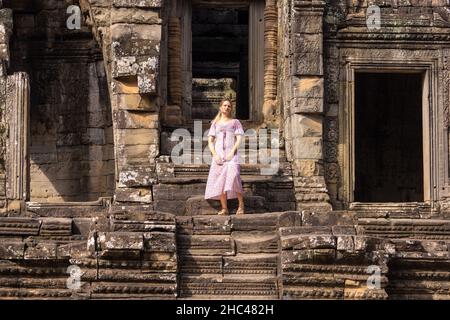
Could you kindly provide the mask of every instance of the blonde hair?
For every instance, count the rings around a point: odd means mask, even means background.
[[[220,110],[220,108],[218,113],[213,120],[212,123],[215,123],[221,120],[222,114]],[[231,99],[227,98],[224,99],[222,99],[220,103],[220,107],[222,107],[223,103],[227,101],[229,102],[232,107],[232,103]]]

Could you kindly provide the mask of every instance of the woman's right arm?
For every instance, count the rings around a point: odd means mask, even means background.
[[[215,137],[213,136],[209,136],[208,139],[208,145],[211,152],[214,160],[217,163],[215,164],[221,165],[222,163],[222,161],[215,151],[214,142]]]
[[[208,134],[208,146],[215,162],[216,162],[219,166],[222,162],[220,158],[216,153],[214,144],[216,133],[215,123],[214,125],[213,123]]]
[[[209,136],[208,139],[208,145],[211,152],[213,156],[213,157],[217,155],[216,154],[214,144],[215,137],[213,136]]]

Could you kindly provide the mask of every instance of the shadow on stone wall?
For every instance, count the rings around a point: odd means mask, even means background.
[[[112,120],[111,106],[105,69],[101,53],[89,29],[83,26],[80,30],[68,30],[65,23],[67,18],[65,7],[52,1],[40,0],[28,9],[16,8],[14,15],[14,34],[11,41],[11,65],[10,72],[25,71],[30,75],[31,83],[30,126],[30,186],[31,200],[41,202],[90,201],[113,194],[115,180]]]

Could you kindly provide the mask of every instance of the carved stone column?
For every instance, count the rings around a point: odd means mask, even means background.
[[[28,156],[27,152],[28,138],[28,125],[29,85],[28,76],[24,73],[19,73],[8,77],[7,70],[10,58],[9,53],[9,39],[12,33],[13,25],[13,19],[12,10],[8,9],[1,9],[0,12],[0,207],[3,208],[7,204],[6,210],[20,210],[22,206],[23,200],[26,200],[28,195]]]
[[[181,32],[181,23],[180,18],[177,14],[177,0],[172,0],[171,3],[168,25],[168,104],[162,107],[161,113],[163,122],[169,125],[179,125],[183,122],[181,109],[182,99],[182,71]]]
[[[264,38],[265,38],[264,61],[265,70],[264,71],[264,98],[263,113],[265,122],[274,122],[276,119],[276,111],[277,103],[276,99],[277,95],[277,64],[278,38],[278,17],[277,0],[267,0],[264,13],[265,25]]]
[[[325,183],[323,165],[323,136],[322,138],[324,94],[323,59],[323,34],[322,25],[323,21],[324,1],[318,0],[303,1],[293,0],[290,6],[286,11],[289,29],[285,31],[289,36],[284,45],[285,55],[289,57],[284,67],[286,74],[284,101],[284,121],[287,155],[293,165],[295,190],[298,209],[309,209],[320,212],[327,212],[331,210],[327,188]]]
[[[26,73],[20,72],[8,77],[6,91],[6,120],[8,132],[8,136],[6,148],[6,163],[7,185],[6,191],[8,202],[28,200],[29,194],[29,155],[28,151],[29,135],[29,109],[30,97],[29,78]]]

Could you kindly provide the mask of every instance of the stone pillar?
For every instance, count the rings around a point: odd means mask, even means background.
[[[323,59],[323,33],[322,26],[325,1],[313,0],[305,1],[293,0],[285,13],[289,16],[283,18],[290,27],[286,32],[289,36],[284,48],[288,61],[284,64],[286,83],[283,105],[284,105],[284,121],[287,155],[293,166],[295,190],[298,210],[309,209],[319,212],[326,212],[332,209],[329,203],[329,197],[324,178],[323,159],[323,148],[324,94]]]
[[[113,116],[116,168],[116,184],[115,201],[122,202],[152,203],[151,187],[156,181],[156,164],[155,159],[159,153],[159,89],[157,85],[159,74],[161,35],[161,23],[160,12],[163,4],[163,0],[144,0],[140,1],[128,0],[81,0],[80,4],[83,10],[88,16],[88,20],[102,48],[107,67]]]
[[[278,31],[278,24],[277,26],[278,17],[277,0],[266,0],[266,6],[264,12],[265,25],[264,36],[265,40],[264,57],[264,64],[265,68],[264,73],[264,98],[263,113],[265,122],[273,122],[276,120],[277,96],[277,61],[278,41],[277,37]]]
[[[182,59],[181,44],[182,40],[181,29],[181,21],[178,13],[181,9],[179,7],[180,3],[176,0],[171,0],[171,8],[168,8],[169,12],[168,25],[168,36],[166,40],[168,43],[168,97],[167,105],[162,106],[161,115],[164,122],[169,125],[179,125],[183,122],[181,106],[182,104]]]
[[[29,113],[30,95],[29,78],[26,73],[20,72],[7,77],[6,92],[6,105],[5,116],[8,135],[6,142],[6,172],[7,176],[6,185],[6,193],[8,202],[28,200],[29,196],[29,155],[28,151],[29,139]]]
[[[7,69],[10,60],[9,51],[9,39],[12,33],[13,25],[13,19],[12,10],[8,9],[0,9],[0,207],[13,210],[20,210],[22,202],[27,198],[27,152],[27,140],[28,134],[27,123],[29,96],[28,79],[27,75],[22,73],[9,76],[7,74]]]

